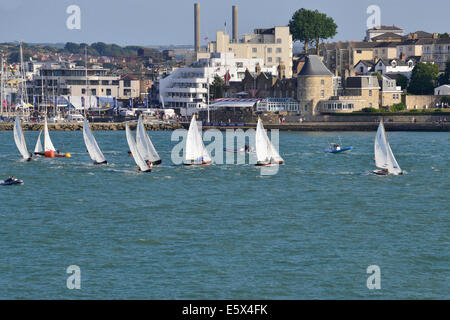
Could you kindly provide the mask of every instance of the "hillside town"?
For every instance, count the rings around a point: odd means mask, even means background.
[[[418,30],[405,30],[395,25],[380,25],[361,32],[361,41],[355,40],[332,42],[327,40],[333,36],[302,39],[296,32],[294,18],[285,26],[257,27],[252,34],[239,34],[239,13],[237,5],[231,8],[232,24],[231,35],[225,30],[217,30],[215,40],[201,46],[201,22],[200,3],[194,5],[194,42],[192,47],[154,48],[134,46],[123,47],[102,43],[84,44],[68,43],[58,46],[21,43],[1,43],[1,121],[8,121],[18,112],[28,121],[37,121],[46,113],[51,122],[81,121],[83,113],[91,115],[92,121],[103,122],[121,121],[143,114],[163,119],[186,120],[196,112],[204,122],[246,122],[254,120],[257,114],[271,115],[281,123],[286,122],[326,121],[330,115],[351,114],[402,113],[408,115],[431,113],[441,115],[450,110],[450,35]],[[304,42],[301,50],[294,50],[296,41]]]

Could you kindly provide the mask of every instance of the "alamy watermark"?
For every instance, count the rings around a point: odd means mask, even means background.
[[[381,289],[381,270],[379,266],[377,265],[371,265],[367,267],[366,273],[371,275],[367,278],[366,286],[367,284],[367,288],[371,290],[376,289]]]
[[[381,10],[379,6],[377,5],[371,5],[367,7],[366,12],[369,16],[367,19],[366,23],[367,29],[372,29],[372,28],[381,26]]]
[[[79,266],[75,265],[71,265],[67,268],[66,273],[71,275],[67,278],[66,284],[67,288],[71,290],[76,289],[81,289],[81,270]]]
[[[69,16],[66,21],[66,27],[70,30],[80,30],[81,28],[81,10],[79,6],[77,5],[71,5],[67,7],[66,12]]]
[[[228,129],[224,132],[217,129],[209,129],[202,132],[201,122],[198,122],[199,133],[203,133],[202,139],[209,154],[214,164],[239,165],[247,164],[252,165],[257,165],[256,145],[255,136],[256,132],[255,129]],[[172,149],[171,156],[172,162],[176,165],[180,165],[184,163],[186,148],[186,143],[188,131],[185,129],[177,129],[172,132],[171,141],[178,142]],[[272,129],[270,132],[270,140],[274,149],[279,153],[279,129]],[[275,166],[259,166],[261,175],[274,175],[278,173],[279,167],[278,165]]]

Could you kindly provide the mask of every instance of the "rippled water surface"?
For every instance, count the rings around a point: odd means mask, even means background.
[[[173,145],[170,132],[149,132],[164,164],[149,174],[139,174],[129,156],[124,132],[93,132],[111,165],[101,167],[93,166],[84,146],[81,132],[51,132],[55,147],[73,154],[71,159],[39,159],[30,163],[21,161],[11,132],[0,132],[0,178],[13,175],[25,180],[24,186],[0,187],[0,298],[70,298],[205,299],[285,299],[450,298],[449,243],[450,218],[449,191],[450,133],[389,132],[390,143],[400,165],[408,173],[404,176],[386,177],[372,176],[374,133],[280,133],[280,149],[286,163],[275,176],[261,176],[257,168],[250,165],[218,165],[194,168],[172,165],[170,154]],[[368,290],[366,269],[370,264],[381,267],[381,290]],[[81,290],[68,290],[66,267],[77,264],[81,269]],[[354,149],[350,154],[330,155],[323,152],[329,142],[337,141],[338,134],[345,145],[352,145]],[[33,149],[38,132],[25,132],[29,149]]]

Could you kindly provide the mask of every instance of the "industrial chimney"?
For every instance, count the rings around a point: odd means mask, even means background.
[[[233,42],[238,42],[239,33],[238,32],[238,7],[235,5],[233,5],[232,8],[232,38]]]
[[[200,52],[200,5],[199,3],[195,3],[194,6],[194,46],[195,52]]]

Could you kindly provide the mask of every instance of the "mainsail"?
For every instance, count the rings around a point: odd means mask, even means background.
[[[137,148],[136,143],[133,137],[129,128],[128,124],[126,124],[126,136],[129,147],[133,157],[140,170],[144,172],[145,171],[149,171],[150,169],[145,161],[139,152]]]
[[[257,161],[263,163],[280,163],[284,162],[283,158],[279,154],[269,139],[265,130],[262,123],[261,119],[258,119],[255,141],[256,145],[255,144],[256,149]]]
[[[49,151],[56,151],[55,147],[54,147],[52,142],[50,138],[47,122],[47,117],[45,117],[44,126],[44,149],[46,152]]]
[[[93,135],[89,126],[89,124],[86,118],[85,117],[83,124],[83,135],[85,144],[89,154],[92,160],[97,163],[104,163],[107,161],[106,160],[96,141],[94,136]]]
[[[187,164],[194,162],[194,163],[211,162],[212,160],[203,143],[202,137],[199,131],[195,115],[193,115],[190,125],[186,140],[185,161]]]
[[[27,149],[25,138],[23,132],[21,125],[21,122],[18,116],[16,116],[13,130],[14,138],[16,145],[23,158],[26,160],[30,158],[30,155]]]
[[[147,160],[153,163],[159,161],[160,158],[154,146],[146,132],[142,119],[142,115],[140,115],[138,121],[136,135],[136,142],[137,148],[144,160]]]
[[[402,171],[397,162],[388,142],[387,137],[383,123],[381,120],[377,131],[374,145],[375,163],[376,167],[383,169],[387,169],[389,173],[397,175],[401,173]]]
[[[35,146],[34,153],[43,153],[44,151],[43,147],[42,146],[41,139],[42,129],[40,132]]]

